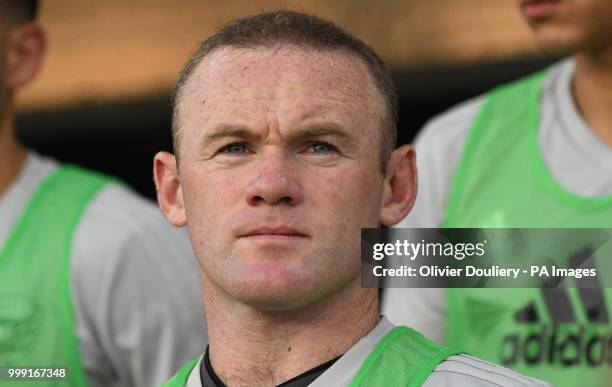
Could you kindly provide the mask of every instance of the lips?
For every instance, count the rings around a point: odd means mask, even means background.
[[[245,238],[263,238],[268,237],[275,238],[273,237],[282,238],[305,238],[309,236],[294,228],[286,226],[260,226],[248,230],[240,235],[240,237]]]
[[[559,4],[561,2],[558,0],[523,0],[521,3],[521,9],[523,13],[527,18],[534,19],[544,18],[551,15]]]

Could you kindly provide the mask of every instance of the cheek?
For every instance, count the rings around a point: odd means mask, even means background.
[[[232,214],[231,208],[235,206],[240,200],[242,190],[239,184],[240,180],[231,176],[203,171],[195,171],[187,176],[183,182],[183,192],[188,223],[189,227],[205,231],[208,236],[210,232],[215,232],[225,223],[227,218]]]
[[[374,228],[378,226],[382,186],[382,177],[378,177],[361,170],[346,170],[332,176],[327,176],[314,186],[321,186],[312,194],[316,201],[312,213],[317,215],[308,220],[317,222],[317,237],[321,246],[325,246],[325,253],[318,254],[325,259],[319,266],[325,268],[326,272],[319,275],[324,279],[327,273],[334,273],[335,281],[348,278],[353,278],[359,273],[361,244],[361,228]]]
[[[366,227],[377,227],[382,191],[382,177],[376,172],[371,172],[361,169],[347,169],[324,175],[315,183],[307,184],[314,188],[312,195],[317,207],[321,207],[321,212],[326,214],[330,220],[339,227],[351,229]]]

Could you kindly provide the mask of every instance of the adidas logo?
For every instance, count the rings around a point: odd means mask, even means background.
[[[597,277],[585,277],[575,280],[577,296],[573,306],[568,289],[562,287],[541,289],[542,300],[550,318],[551,323],[542,324],[543,320],[538,312],[535,302],[531,302],[514,314],[514,320],[519,324],[541,324],[541,328],[530,333],[525,332],[508,334],[502,340],[499,356],[500,362],[506,366],[513,366],[522,362],[529,365],[560,364],[567,367],[580,366],[599,367],[603,366],[612,367],[612,330],[609,325],[610,317],[601,285]],[[584,251],[574,258],[573,267],[581,266],[587,268],[595,268],[589,251]],[[580,319],[589,323],[579,323]],[[582,314],[579,320],[578,313]]]

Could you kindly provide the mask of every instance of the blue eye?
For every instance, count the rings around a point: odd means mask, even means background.
[[[234,142],[226,145],[220,149],[219,153],[240,154],[244,154],[248,152],[248,149],[245,143],[238,142]]]
[[[337,152],[337,148],[333,145],[325,142],[316,142],[309,146],[308,150],[307,148],[308,153],[322,154],[326,154],[334,152]]]

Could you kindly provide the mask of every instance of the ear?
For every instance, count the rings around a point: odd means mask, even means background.
[[[412,207],[416,198],[417,188],[416,155],[412,145],[404,145],[393,151],[387,167],[386,175],[384,183],[380,220],[381,224],[388,226],[395,224],[402,220],[408,213]]]
[[[18,89],[30,83],[37,75],[42,64],[46,48],[46,39],[44,31],[37,21],[33,21],[12,28],[9,32],[7,44],[7,66],[6,85],[11,89]]]
[[[166,218],[173,226],[180,227],[186,225],[186,215],[185,211],[181,185],[176,162],[175,156],[167,152],[160,152],[155,155],[154,162],[154,178],[157,194],[158,204],[162,212]]]

